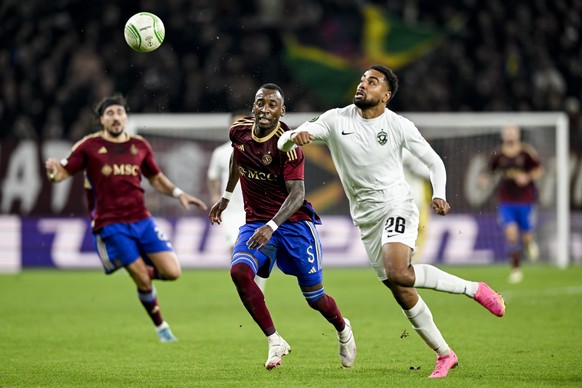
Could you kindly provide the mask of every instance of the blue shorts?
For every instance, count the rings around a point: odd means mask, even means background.
[[[500,225],[504,228],[510,224],[517,224],[520,230],[524,232],[532,232],[534,225],[533,219],[534,213],[534,206],[531,204],[516,204],[500,203],[498,209],[498,216]]]
[[[320,239],[314,224],[310,221],[301,221],[299,222],[286,222],[279,226],[267,244],[260,249],[251,249],[247,246],[247,242],[257,228],[263,226],[266,222],[252,222],[241,226],[237,241],[234,247],[231,265],[245,263],[253,269],[254,273],[267,278],[275,263],[285,274],[297,276],[299,286],[313,286],[322,282],[322,256]]]
[[[168,239],[155,223],[152,217],[133,223],[120,223],[107,225],[94,234],[94,240],[98,254],[101,260],[105,273],[109,274],[114,272],[118,269],[129,265],[141,257],[149,264],[152,265],[147,256],[148,253],[155,253],[165,251],[173,251],[172,246]]]

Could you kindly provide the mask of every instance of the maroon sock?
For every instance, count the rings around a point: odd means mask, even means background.
[[[147,313],[150,317],[155,325],[158,326],[164,322],[162,317],[160,308],[157,301],[157,297],[155,292],[153,289],[148,291],[144,291],[138,290],[139,298]]]
[[[254,274],[251,268],[247,264],[240,263],[232,266],[230,270],[231,277],[237,289],[241,300],[249,313],[267,337],[268,336],[274,334],[276,330],[265,302],[264,296],[260,289],[256,284],[254,280]]]
[[[520,262],[521,256],[520,252],[516,251],[510,254],[511,264],[513,268],[519,268],[520,266]]]
[[[334,299],[325,293],[324,296],[313,302],[309,302],[310,307],[318,311],[334,326],[337,331],[342,331],[345,327],[345,323],[340,311]]]

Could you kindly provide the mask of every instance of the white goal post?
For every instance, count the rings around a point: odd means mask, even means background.
[[[412,120],[423,134],[433,145],[443,159],[449,158],[447,169],[450,175],[454,175],[458,164],[468,163],[462,152],[471,153],[482,152],[486,155],[494,141],[499,139],[500,128],[509,123],[517,125],[533,139],[537,139],[539,146],[545,147],[546,160],[542,157],[542,161],[551,173],[552,180],[546,183],[552,197],[547,213],[551,213],[551,219],[547,228],[552,233],[551,237],[545,236],[551,246],[551,262],[561,268],[567,267],[570,262],[570,199],[569,178],[570,172],[569,147],[569,124],[567,114],[560,112],[530,112],[468,113],[424,113],[410,112],[401,114]],[[130,114],[127,130],[131,133],[183,138],[194,140],[222,142],[228,139],[227,129],[231,118],[230,113],[207,113],[191,114]],[[287,113],[282,120],[292,127],[296,127],[302,123],[317,116],[319,113]],[[462,138],[467,138],[466,142],[471,142],[466,149],[449,145]],[[454,187],[455,192],[449,192],[449,198],[464,187],[458,185]],[[448,149],[444,151],[438,149],[439,144]],[[457,163],[453,159],[462,156]],[[463,189],[469,191],[468,184]]]

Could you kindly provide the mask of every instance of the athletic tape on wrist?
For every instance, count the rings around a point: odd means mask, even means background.
[[[222,197],[223,198],[229,200],[230,200],[232,196],[232,192],[225,191]]]
[[[174,198],[178,198],[180,195],[184,193],[184,191],[177,187],[173,189],[172,195]]]
[[[273,220],[271,220],[267,222],[266,225],[268,225],[273,231],[274,233],[277,230],[278,226]]]

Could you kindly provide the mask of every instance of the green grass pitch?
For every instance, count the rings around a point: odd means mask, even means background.
[[[307,306],[293,278],[276,271],[267,285],[266,298],[278,330],[292,346],[292,353],[285,357],[282,365],[270,372],[263,367],[267,354],[266,340],[240,302],[226,270],[186,270],[177,282],[156,282],[163,314],[179,339],[178,343],[159,344],[152,325],[138,302],[133,283],[123,271],[108,277],[97,270],[87,271],[26,270],[18,275],[0,275],[0,387],[60,386],[81,387],[276,387],[412,387],[423,386],[476,387],[582,386],[582,266],[561,270],[552,266],[525,266],[525,280],[519,285],[507,285],[508,268],[504,266],[476,267],[445,267],[450,272],[469,279],[486,281],[505,296],[508,305],[505,318],[497,318],[466,296],[420,290],[445,338],[459,356],[459,365],[446,379],[435,381],[427,379],[434,366],[435,356],[414,331],[386,288],[377,281],[371,268],[325,269],[324,277],[326,289],[352,323],[358,347],[358,356],[352,369],[340,369],[335,331],[320,315]]]

